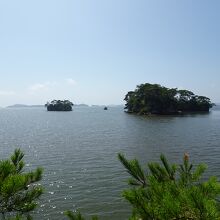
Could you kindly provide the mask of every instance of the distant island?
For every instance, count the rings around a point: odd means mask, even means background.
[[[126,95],[124,100],[126,101],[125,108],[127,113],[134,113],[142,115],[155,114],[163,115],[168,114],[177,114],[189,112],[209,112],[209,110],[214,104],[211,103],[210,99],[204,96],[200,96],[196,95],[192,92],[187,90],[179,90],[176,88],[167,88],[158,84],[152,84],[146,83],[144,84],[138,85],[134,91],[129,91]]]
[[[68,100],[54,100],[50,102],[47,102],[45,105],[45,107],[46,107],[48,111],[72,111],[72,109],[73,103]]]

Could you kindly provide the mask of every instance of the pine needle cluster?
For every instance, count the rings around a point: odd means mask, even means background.
[[[211,177],[206,181],[202,180],[202,176],[207,166],[203,164],[198,165],[194,170],[192,165],[189,160],[189,155],[185,153],[183,160],[183,164],[179,165],[169,163],[164,155],[160,156],[161,163],[148,163],[148,171],[144,171],[137,160],[127,160],[121,153],[117,156],[131,176],[128,182],[131,188],[123,192],[123,197],[132,205],[133,211],[130,220],[209,220],[219,220],[220,216],[219,201],[217,200],[220,194],[220,184],[216,177]]]
[[[24,172],[25,164],[23,160],[24,155],[20,149],[16,149],[10,159],[6,160],[1,160],[0,163],[0,219],[14,219],[18,220],[22,219],[26,219],[30,220],[32,218],[30,213],[35,209],[37,205],[37,201],[43,192],[43,188],[37,183],[42,177],[42,169],[38,168],[31,172]]]

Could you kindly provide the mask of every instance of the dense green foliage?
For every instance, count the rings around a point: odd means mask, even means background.
[[[216,177],[212,177],[206,181],[202,181],[201,177],[207,167],[203,164],[199,164],[194,170],[192,164],[190,164],[188,155],[184,154],[183,164],[179,165],[173,164],[169,164],[165,156],[161,155],[161,160],[162,164],[158,163],[148,163],[148,172],[144,171],[137,160],[128,161],[123,155],[119,154],[119,159],[132,177],[129,180],[130,189],[124,191],[123,196],[129,201],[133,208],[133,211],[131,219],[152,220],[178,220],[182,219],[185,220],[189,219],[194,220],[220,220],[220,209],[218,198],[220,194],[220,183],[218,182]]]
[[[49,103],[48,101],[45,105],[46,108],[47,106],[47,110],[50,111],[72,111],[72,109],[73,103],[68,100],[54,100]]]
[[[37,204],[37,200],[41,195],[43,191],[42,187],[36,183],[42,178],[42,169],[38,167],[35,171],[29,172],[24,172],[24,168],[25,164],[23,160],[24,155],[19,149],[14,151],[14,153],[9,160],[1,160],[0,163],[0,215],[0,219],[31,219],[30,212],[36,208]]]
[[[170,89],[157,84],[151,84],[147,83],[145,84],[138,85],[135,91],[131,91],[127,93],[124,100],[126,101],[125,109],[130,113],[147,114],[175,114],[181,112],[196,112],[201,111],[208,112],[212,105],[210,99],[204,96],[200,96],[196,95],[192,92],[187,90],[179,90],[175,88]]]

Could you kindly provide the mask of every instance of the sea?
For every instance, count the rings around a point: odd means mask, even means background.
[[[15,149],[20,148],[25,154],[24,159],[26,163],[25,170],[29,171],[39,167],[44,168],[43,177],[40,183],[44,188],[44,193],[40,199],[38,207],[34,213],[35,219],[45,219],[58,220],[66,219],[62,212],[66,210],[79,211],[87,217],[97,215],[102,220],[121,220],[128,219],[131,213],[131,208],[127,201],[122,197],[122,192],[129,187],[127,183],[129,176],[117,157],[118,153],[122,153],[129,159],[137,158],[147,171],[147,163],[158,160],[162,152],[172,163],[181,163],[184,153],[188,152],[192,164],[206,163],[208,167],[205,178],[215,175],[220,178],[220,110],[216,109],[204,114],[190,114],[178,116],[139,116],[125,113],[123,107],[109,107],[107,111],[100,107],[95,107],[74,107],[72,112],[47,112],[44,107],[20,108],[0,108],[0,159],[8,159]]]

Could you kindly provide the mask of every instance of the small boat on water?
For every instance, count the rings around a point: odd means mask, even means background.
[[[108,109],[105,105],[104,110],[108,110]]]

